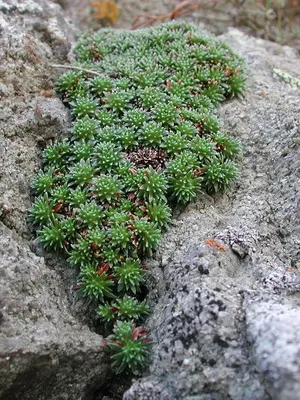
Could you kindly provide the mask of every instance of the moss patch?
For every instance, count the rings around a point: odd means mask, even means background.
[[[171,206],[179,202],[187,203],[195,199],[200,191],[213,192],[226,189],[238,175],[234,160],[240,152],[239,143],[221,130],[216,113],[217,106],[226,98],[240,95],[244,89],[243,62],[228,46],[193,26],[181,23],[170,23],[154,28],[138,31],[128,31],[104,29],[93,35],[82,37],[76,48],[77,60],[74,65],[82,69],[65,73],[57,82],[57,92],[69,107],[73,118],[72,130],[67,140],[49,145],[44,152],[43,168],[33,182],[36,198],[30,215],[37,228],[39,239],[47,249],[64,253],[73,267],[78,269],[78,291],[95,305],[95,317],[102,319],[113,332],[106,341],[116,371],[121,372],[128,368],[135,371],[144,366],[149,352],[148,338],[143,328],[134,327],[149,311],[147,305],[137,296],[146,278],[141,259],[152,254],[171,218]]]

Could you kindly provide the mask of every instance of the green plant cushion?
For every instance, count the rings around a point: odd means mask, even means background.
[[[56,87],[57,92],[69,107],[73,121],[71,132],[67,140],[50,144],[44,151],[43,166],[33,182],[36,199],[31,211],[31,217],[37,229],[39,239],[46,249],[64,253],[71,265],[78,269],[78,291],[95,305],[95,315],[114,330],[107,340],[107,346],[112,352],[113,365],[118,373],[127,368],[135,371],[145,364],[149,350],[148,338],[143,329],[134,327],[148,312],[148,306],[136,298],[145,280],[145,271],[142,267],[142,257],[151,255],[159,242],[162,232],[170,222],[172,206],[177,203],[189,203],[203,190],[211,193],[227,189],[236,178],[238,171],[235,160],[240,151],[240,143],[222,131],[216,113],[218,105],[226,98],[241,95],[244,90],[244,63],[228,46],[193,25],[173,22],[153,28],[135,31],[103,29],[92,35],[83,35],[76,47],[76,60],[73,70],[61,76]]]

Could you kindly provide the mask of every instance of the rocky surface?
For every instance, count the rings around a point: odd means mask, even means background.
[[[10,0],[0,2],[0,192],[0,370],[0,398],[4,400],[31,399],[49,400],[90,398],[91,393],[104,383],[107,369],[100,336],[92,332],[78,317],[72,303],[81,304],[75,300],[73,272],[68,270],[63,276],[61,265],[52,258],[47,261],[33,253],[34,245],[30,243],[33,237],[28,227],[27,212],[31,204],[30,184],[41,163],[41,151],[50,140],[66,136],[69,125],[68,112],[59,99],[54,96],[53,87],[58,71],[50,67],[50,63],[67,62],[68,54],[78,30],[66,19],[60,6],[50,1]]]
[[[241,141],[244,151],[240,162],[241,172],[238,182],[229,193],[212,198],[204,194],[183,210],[177,210],[170,230],[166,233],[154,259],[149,261],[150,302],[153,312],[147,323],[154,340],[151,366],[145,377],[135,383],[124,395],[124,399],[247,400],[298,400],[300,391],[299,295],[300,285],[299,177],[300,157],[300,89],[295,90],[272,74],[272,68],[279,68],[299,78],[299,60],[292,49],[249,37],[236,30],[231,30],[222,38],[247,58],[249,79],[245,98],[225,103],[220,112],[225,128]],[[79,31],[66,15],[76,21],[74,7],[84,1],[0,0],[0,164],[0,250],[0,306],[0,399],[77,400],[91,400],[95,390],[104,386],[108,369],[101,345],[101,337],[90,330],[82,313],[84,307],[74,293],[73,272],[65,268],[61,261],[45,255],[37,245],[27,223],[27,212],[31,204],[30,184],[40,165],[42,149],[54,138],[66,136],[69,125],[68,113],[63,105],[53,94],[53,85],[59,72],[49,64],[69,62],[69,52]]]
[[[70,315],[65,290],[61,284],[61,278],[58,273],[49,269],[42,258],[35,256],[25,245],[19,246],[13,238],[10,230],[1,224],[0,230],[1,236],[0,242],[1,254],[1,280],[4,284],[1,290],[1,328],[0,345],[1,353],[0,398],[4,400],[13,399],[78,399],[92,388],[104,381],[107,368],[99,336],[91,332],[87,327],[80,324]]]
[[[300,92],[274,77],[271,69],[279,68],[299,78],[299,59],[292,49],[249,37],[233,29],[222,38],[246,58],[248,65],[248,85],[245,99],[226,103],[222,108],[221,113],[225,129],[240,140],[244,150],[240,163],[241,173],[235,188],[227,194],[213,198],[204,195],[177,216],[171,229],[167,232],[155,258],[151,263],[155,281],[151,297],[154,312],[148,323],[155,339],[149,376],[135,383],[124,395],[125,400],[141,399],[248,400],[258,399],[299,400],[300,344],[298,334],[300,325],[299,293],[300,287],[299,218],[300,198],[299,178],[300,172]]]

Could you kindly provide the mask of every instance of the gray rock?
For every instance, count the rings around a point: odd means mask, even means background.
[[[0,128],[0,318],[0,398],[4,400],[48,400],[87,399],[104,383],[108,368],[101,343],[102,337],[92,332],[79,316],[79,305],[83,306],[74,292],[74,272],[70,268],[66,271],[61,262],[53,257],[45,262],[44,258],[34,254],[29,245],[32,238],[28,224],[28,210],[31,206],[30,185],[41,164],[41,150],[53,139],[59,139],[66,135],[70,124],[67,110],[59,99],[53,96],[53,83],[61,71],[50,68],[50,63],[68,62],[67,57],[78,30],[65,18],[61,6],[45,0],[28,0],[24,1],[8,0],[0,2],[0,95],[1,99]]]
[[[59,53],[66,62],[66,57],[75,38],[77,31],[64,17],[61,7],[49,1],[29,0],[20,2],[15,0],[0,1],[0,79],[1,83],[0,92],[1,104],[0,127],[0,208],[5,207],[12,211],[5,215],[5,224],[22,236],[28,238],[28,229],[24,216],[31,203],[29,187],[33,177],[38,169],[41,162],[41,150],[51,139],[60,138],[67,133],[69,126],[69,120],[67,111],[61,101],[53,97],[53,83],[58,75],[58,71],[50,67],[49,63],[62,62],[57,58]],[[45,30],[40,30],[42,24]]]
[[[125,400],[139,399],[256,400],[278,399],[283,400],[300,400],[300,348],[298,335],[299,327],[300,239],[299,186],[300,164],[299,134],[300,130],[300,89],[295,90],[273,76],[272,68],[280,68],[299,79],[299,59],[291,48],[249,37],[232,28],[222,38],[246,58],[248,66],[247,94],[243,99],[225,103],[220,110],[224,128],[240,140],[243,147],[243,156],[240,161],[240,176],[234,188],[225,195],[219,195],[212,199],[207,196],[201,196],[181,213],[164,237],[151,270],[156,280],[153,293],[150,297],[154,312],[147,322],[153,338],[152,362],[147,376],[133,384],[124,396]],[[211,239],[219,241],[212,245]]]
[[[10,232],[1,222],[0,231],[0,255],[1,259],[0,272],[1,285],[0,356],[0,399],[7,399],[75,399],[79,399],[94,385],[104,379],[107,368],[99,335],[93,333],[71,316],[66,294],[60,277],[57,272],[49,269],[45,264],[43,258],[37,257],[24,246],[20,247],[12,237]]]
[[[299,362],[300,348],[300,344],[297,338],[300,327],[300,317],[299,300],[287,298],[285,299],[273,296],[268,299],[264,296],[247,296],[245,302],[246,315],[248,335],[253,347],[253,352],[257,369],[264,379],[265,386],[270,394],[272,399],[277,400],[285,399],[292,400],[299,398],[300,390],[300,383],[299,379],[300,367]]]

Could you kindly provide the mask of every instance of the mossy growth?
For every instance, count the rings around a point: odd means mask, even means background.
[[[158,27],[137,31],[103,29],[90,36],[86,35],[78,43],[76,49],[77,59],[74,65],[82,69],[63,74],[56,85],[57,92],[70,108],[73,124],[70,136],[67,140],[49,145],[44,152],[43,167],[33,182],[36,199],[31,211],[31,216],[39,237],[45,248],[64,253],[71,265],[78,270],[78,291],[95,305],[95,316],[113,331],[106,341],[115,369],[119,372],[129,369],[135,371],[144,366],[149,352],[149,340],[143,329],[135,327],[149,311],[147,306],[141,299],[141,288],[145,285],[146,273],[141,260],[150,255],[159,243],[162,231],[169,225],[172,205],[191,202],[202,191],[214,192],[226,189],[236,178],[238,171],[235,160],[240,150],[239,142],[222,131],[216,114],[217,106],[226,98],[243,94],[245,81],[243,61],[225,44],[192,25],[173,22]]]

